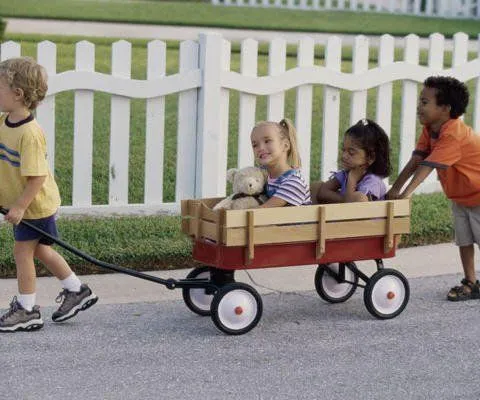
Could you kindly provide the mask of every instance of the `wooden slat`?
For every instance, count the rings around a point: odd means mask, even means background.
[[[209,240],[217,241],[217,225],[216,223],[208,222],[203,220],[202,222],[201,220],[201,236],[204,238],[211,239]]]
[[[322,206],[318,208],[318,219],[317,234],[318,234],[316,250],[316,258],[319,259],[324,255],[325,251],[326,224],[325,215],[325,208],[326,207]]]
[[[201,199],[201,202],[207,206],[207,207],[212,209],[218,202],[224,199],[224,197],[217,197],[213,198],[207,198]]]
[[[304,224],[261,226],[255,226],[255,244],[280,243],[310,241],[317,241],[318,237],[318,223]],[[326,233],[325,240],[354,237],[373,236],[384,236],[386,232],[386,219],[373,219],[369,220],[345,221],[341,222],[327,223],[325,229]],[[225,246],[243,246],[247,245],[246,234],[246,228],[237,228],[235,229],[224,230]],[[410,217],[400,217],[394,219],[392,226],[393,234],[409,233],[410,229]]]
[[[252,211],[248,211],[247,214],[247,245],[246,249],[247,253],[246,261],[247,259],[247,265],[251,263],[254,257],[255,234],[254,233],[254,212]]]
[[[318,219],[318,209],[319,205],[311,206],[289,207],[277,208],[268,208],[255,210],[255,221],[257,226],[277,224],[300,223],[305,223],[307,222],[316,223]],[[348,203],[323,205],[326,209],[325,214],[326,222],[333,221],[339,221],[374,218],[387,218],[386,201],[377,201],[375,202]],[[225,224],[227,228],[246,227],[246,221],[245,210],[229,210],[226,215]],[[394,200],[395,206],[395,217],[406,216],[410,215],[410,199],[403,200]]]
[[[195,234],[195,238],[199,239],[201,236],[202,232],[201,213],[201,205],[199,202],[193,204],[194,210],[194,214],[196,227]]]
[[[218,240],[222,240],[220,239],[223,238],[223,234],[225,215],[226,211],[224,210],[220,210],[218,214],[218,218],[216,222],[216,237]]]
[[[394,216],[394,207],[395,203],[392,201],[388,201],[387,205],[386,234],[384,248],[385,253],[389,252],[393,247],[394,245],[394,236],[393,232]]]
[[[181,200],[181,216],[184,217],[189,216],[189,203],[192,201],[190,200]]]
[[[217,222],[219,218],[219,213],[218,211],[214,211],[202,202],[201,205],[202,211],[201,215],[202,219],[214,222]]]
[[[190,233],[189,224],[190,226],[190,218],[191,220],[189,213],[189,200],[182,200],[181,203],[181,209],[182,221],[181,229],[182,227],[182,232],[189,235]]]

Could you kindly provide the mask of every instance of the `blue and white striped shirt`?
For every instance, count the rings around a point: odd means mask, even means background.
[[[311,198],[309,186],[299,169],[292,169],[287,171],[277,178],[269,178],[267,183],[266,192],[268,199],[274,196],[285,201],[290,205],[296,206],[301,205],[307,205],[311,204]]]

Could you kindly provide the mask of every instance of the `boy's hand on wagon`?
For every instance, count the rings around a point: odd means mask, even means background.
[[[386,194],[386,199],[391,200],[400,199],[400,195],[399,191],[392,188]]]
[[[13,206],[15,207],[10,208],[9,212],[5,215],[5,220],[13,224],[14,225],[18,225],[22,219],[25,212],[25,209],[17,207]]]

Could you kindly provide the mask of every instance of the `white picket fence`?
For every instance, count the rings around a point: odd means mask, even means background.
[[[476,19],[480,18],[480,8],[478,0],[212,0],[212,5],[282,8],[302,10],[335,11],[357,11],[376,12],[447,18],[461,18]]]
[[[153,41],[148,44],[147,80],[130,79],[132,57],[130,43],[122,40],[113,44],[111,76],[94,71],[94,45],[85,41],[76,43],[76,69],[56,74],[56,45],[48,41],[38,44],[38,60],[49,72],[49,93],[37,112],[37,117],[47,134],[49,158],[53,170],[55,156],[55,95],[65,91],[75,91],[72,204],[61,208],[63,213],[72,214],[150,213],[162,211],[178,212],[180,199],[225,195],[226,179],[230,91],[239,91],[238,130],[238,166],[253,165],[253,156],[250,143],[250,131],[254,124],[258,96],[267,96],[267,119],[277,121],[285,116],[294,120],[299,135],[300,151],[306,176],[310,176],[310,168],[320,169],[320,178],[325,179],[336,169],[340,132],[340,91],[345,90],[352,92],[349,119],[352,124],[367,115],[367,89],[377,88],[375,119],[390,134],[392,127],[392,86],[394,81],[402,81],[399,167],[405,166],[414,147],[417,128],[416,107],[419,85],[427,76],[439,74],[453,76],[463,81],[475,80],[476,88],[471,101],[474,129],[480,131],[480,58],[468,61],[468,35],[459,32],[454,36],[453,67],[444,70],[444,37],[439,34],[431,34],[427,67],[419,65],[419,37],[415,35],[405,37],[404,61],[394,61],[394,38],[389,35],[382,36],[379,45],[378,66],[369,68],[369,42],[366,36],[356,36],[353,48],[352,73],[342,72],[342,45],[340,37],[330,36],[326,44],[325,66],[314,65],[314,39],[306,37],[299,41],[297,67],[286,70],[286,41],[281,38],[273,39],[269,44],[268,76],[258,76],[258,43],[250,38],[242,42],[240,73],[230,70],[231,44],[219,35],[208,33],[199,35],[199,40],[181,42],[179,57],[179,72],[166,77],[166,44],[160,41]],[[110,137],[109,182],[109,204],[92,205],[93,140],[94,94],[97,90],[111,94]],[[133,97],[146,99],[146,132],[144,202],[140,204],[128,204],[129,137],[130,101]],[[175,202],[163,201],[165,122],[165,96],[179,92],[178,104],[177,153]],[[321,135],[322,150],[320,165],[311,165],[311,135]],[[1,60],[20,55],[22,50],[17,42],[2,43],[0,56]],[[285,92],[291,89],[296,89],[295,115],[285,115]],[[323,88],[323,110],[313,109],[313,89],[319,85]],[[433,173],[421,188],[424,192],[440,190]],[[323,112],[321,132],[312,132],[312,116]]]

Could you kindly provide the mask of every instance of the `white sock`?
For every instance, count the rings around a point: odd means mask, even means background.
[[[32,311],[34,304],[35,306],[36,297],[36,293],[32,293],[34,294],[18,294],[17,296],[17,300],[24,309],[28,311]]]
[[[60,281],[63,288],[69,290],[67,291],[76,292],[80,292],[82,282],[80,280],[76,275],[76,274],[72,272],[72,274],[66,278]]]

